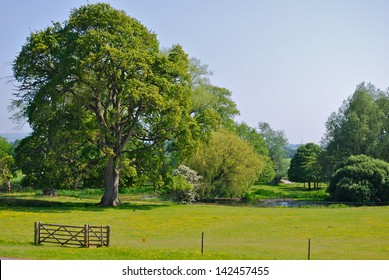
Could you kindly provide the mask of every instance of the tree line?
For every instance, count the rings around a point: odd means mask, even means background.
[[[296,154],[292,159],[288,174],[290,179],[299,182],[308,182],[309,188],[312,181],[316,187],[319,182],[330,182],[328,190],[332,200],[348,202],[389,202],[389,196],[389,95],[389,91],[381,91],[371,84],[362,83],[357,86],[355,92],[342,105],[338,111],[330,115],[326,124],[326,133],[322,139],[321,146],[311,143],[299,147]]]
[[[15,149],[15,156],[4,165],[11,171],[12,160],[24,175],[22,182],[24,186],[63,188],[97,187],[105,189],[100,204],[106,206],[120,206],[119,187],[133,187],[152,184],[156,190],[181,202],[220,197],[239,197],[245,194],[254,182],[278,182],[287,174],[292,181],[314,183],[331,180],[337,168],[348,156],[362,154],[388,161],[388,93],[380,91],[369,85],[361,84],[354,95],[327,121],[327,131],[321,146],[310,144],[300,147],[290,164],[285,160],[287,139],[283,130],[274,130],[268,123],[260,122],[256,128],[233,120],[239,113],[230,90],[210,84],[212,72],[196,58],[190,58],[178,44],[168,49],[160,49],[157,37],[138,21],[104,3],[84,5],[71,11],[69,19],[62,23],[55,23],[43,30],[31,33],[13,63],[13,70],[18,89],[13,104],[15,117],[28,122],[33,131],[29,137],[22,139]]]

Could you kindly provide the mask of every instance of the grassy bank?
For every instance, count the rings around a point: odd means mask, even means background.
[[[123,195],[124,205],[118,209],[96,207],[97,198],[90,199],[69,197],[42,198],[26,194],[5,200],[4,194],[0,199],[0,219],[1,223],[0,240],[0,256],[27,259],[288,259],[307,259],[307,240],[311,239],[311,259],[389,259],[389,207],[333,208],[265,208],[204,205],[176,205],[159,201],[143,201],[130,195]],[[111,246],[107,248],[72,248],[48,244],[33,246],[33,221],[73,225],[82,225],[86,223],[93,225],[110,225],[112,234]],[[205,232],[205,243],[204,256],[200,252],[201,232]]]
[[[293,199],[297,200],[318,201],[326,200],[330,196],[326,191],[327,186],[323,184],[323,185],[316,189],[315,188],[309,189],[302,184],[296,183],[291,184],[281,184],[277,186],[261,185],[257,185],[252,187],[252,191],[247,195],[249,199],[253,200],[258,199]]]

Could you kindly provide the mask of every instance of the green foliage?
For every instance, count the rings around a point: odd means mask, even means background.
[[[5,138],[0,136],[0,157],[2,157],[6,155],[11,155],[12,153],[12,147],[10,143],[8,143],[8,142]]]
[[[11,177],[12,179],[13,173],[14,160],[13,156],[12,147],[5,138],[1,137],[0,138],[0,186],[7,182],[9,184]]]
[[[389,164],[381,160],[374,159],[365,155],[358,155],[356,156],[351,156],[344,162],[340,165],[332,177],[328,190],[333,200],[344,202],[389,202]]]
[[[63,196],[79,198],[96,198],[94,199],[101,197],[103,194],[103,190],[94,188],[95,189],[88,188],[84,188],[86,189],[78,190],[56,190],[57,195],[59,196]]]
[[[256,129],[249,126],[243,122],[241,123],[236,123],[234,129],[235,133],[242,139],[246,141],[253,146],[253,147],[258,154],[266,157],[264,169],[257,180],[258,182],[265,183],[272,181],[275,175],[274,166],[273,162],[269,156],[269,152],[268,147],[263,137]]]
[[[44,177],[46,169],[44,165],[44,147],[42,142],[32,136],[28,136],[20,141],[18,146],[15,149],[15,161],[17,168],[21,170],[24,175],[25,175],[21,181],[22,186],[27,187],[42,187],[45,181]]]
[[[329,196],[325,188],[319,188],[309,191],[307,189],[303,184],[299,183],[298,184],[280,184],[276,186],[262,185],[258,185],[254,186],[251,192],[251,198],[254,202],[259,199],[290,199],[306,201],[322,201],[327,200]]]
[[[321,179],[321,167],[319,163],[319,157],[322,151],[322,149],[317,145],[313,143],[309,143],[299,147],[296,153],[291,160],[290,166],[288,172],[288,176],[289,180],[296,182],[308,182],[310,188],[310,183],[313,182],[318,183]]]
[[[193,92],[191,99],[191,112],[200,128],[203,140],[207,141],[211,133],[221,127],[225,127],[229,128],[234,126],[234,117],[240,113],[236,106],[235,102],[231,99],[232,93],[227,89],[215,86],[211,84],[208,77],[213,74],[208,69],[208,65],[203,65],[197,58],[192,58],[190,62],[189,69],[191,76],[191,87]]]
[[[378,106],[381,113],[380,116],[380,127],[378,133],[374,142],[374,148],[371,152],[372,156],[389,162],[389,88],[386,92],[382,92],[378,93],[377,98],[375,102]]]
[[[323,166],[327,167],[324,174],[328,177],[333,173],[333,168],[352,155],[356,155],[363,154],[389,161],[388,151],[389,139],[388,127],[389,119],[389,94],[380,90],[369,84],[362,83],[358,85],[353,95],[347,100],[343,104],[336,113],[331,114],[326,124],[327,132],[322,142],[326,152],[322,159],[323,161]]]
[[[275,176],[274,166],[273,161],[269,158],[268,157],[265,161],[264,169],[263,170],[258,178],[256,182],[259,183],[271,183]]]
[[[164,157],[163,151],[167,143],[173,143],[173,149],[183,155],[191,153],[197,145],[200,131],[195,119],[190,115],[191,97],[189,61],[187,56],[180,46],[174,46],[164,54],[160,52],[156,36],[139,22],[107,4],[100,3],[82,6],[72,11],[68,21],[62,23],[56,23],[42,31],[32,32],[13,64],[14,75],[19,84],[19,88],[14,105],[19,115],[27,119],[34,132],[30,144],[24,146],[25,155],[32,154],[33,148],[42,147],[39,166],[43,168],[44,174],[31,174],[30,179],[39,181],[42,176],[50,183],[63,184],[67,186],[83,181],[84,177],[96,182],[104,182],[105,192],[101,204],[114,206],[120,204],[118,189],[121,170],[131,170],[155,178],[161,175],[159,169],[151,168],[160,165]],[[154,155],[150,165],[142,166],[142,159],[149,155]],[[96,166],[92,174],[88,171],[92,165]]]
[[[269,155],[273,163],[275,173],[274,182],[276,184],[278,184],[282,177],[286,176],[288,167],[289,165],[286,159],[286,150],[285,148],[287,144],[287,139],[283,130],[273,130],[268,123],[264,122],[260,122],[258,125],[258,132],[261,134],[265,141],[269,151]]]
[[[165,190],[165,194],[169,197],[175,202],[183,204],[192,203],[196,201],[203,191],[202,177],[197,174],[197,172],[184,165],[180,165],[178,168],[173,171],[172,175],[172,180]]]
[[[237,135],[242,139],[250,143],[258,154],[266,156],[269,156],[269,152],[268,147],[265,141],[263,136],[254,128],[250,127],[250,126],[243,122],[241,123],[237,123],[234,130]]]
[[[229,131],[222,129],[213,134],[209,142],[200,147],[196,154],[186,164],[195,170],[203,177],[206,189],[201,198],[211,198],[240,197],[249,191],[251,186],[257,179],[264,169],[266,158],[257,154],[253,147],[248,143]]]
[[[293,158],[293,157],[296,153],[299,146],[302,146],[299,144],[289,144],[285,146],[286,157],[289,158]]]
[[[51,144],[49,144],[47,139],[35,133],[21,140],[19,144],[15,149],[15,159],[17,167],[23,172],[24,176],[21,183],[25,187],[32,186],[30,187],[41,188],[48,187],[58,189],[67,189],[85,187],[102,187],[102,178],[98,171],[102,172],[102,168],[97,147],[92,143],[87,140],[77,143],[76,136],[72,139],[71,134],[59,133],[63,137],[52,137]],[[66,142],[69,146],[64,146]]]
[[[166,195],[175,202],[180,204],[193,203],[196,199],[196,193],[192,185],[188,182],[186,180],[183,176],[179,175],[177,175],[172,178],[172,181],[165,193],[165,195]]]

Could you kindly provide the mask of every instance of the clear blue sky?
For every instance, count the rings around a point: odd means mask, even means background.
[[[364,81],[372,83],[383,90],[389,87],[389,0],[344,1],[340,0],[317,1],[307,0],[284,1],[252,0],[221,1],[213,0],[164,0],[125,0],[119,1],[105,1],[114,7],[125,10],[127,14],[139,20],[149,29],[157,34],[161,47],[167,47],[179,43],[189,55],[196,57],[215,72],[210,81],[215,85],[230,89],[241,113],[238,119],[254,127],[261,121],[268,122],[275,129],[283,129],[290,143],[313,142],[318,143],[325,132],[325,123],[330,114],[338,109],[344,100],[354,92],[356,85]],[[30,32],[43,29],[54,21],[65,22],[71,9],[87,3],[102,2],[96,1],[13,0],[3,2],[0,14],[0,78],[0,128],[0,132],[14,132],[16,126],[9,118],[11,114],[8,110],[13,89],[5,77],[12,75],[11,63],[20,50]],[[21,131],[29,131],[28,126],[24,126]]]

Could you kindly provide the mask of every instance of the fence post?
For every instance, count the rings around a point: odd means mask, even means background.
[[[311,241],[309,238],[308,243],[308,260],[310,260],[311,255],[311,251],[310,253],[311,249],[311,242],[309,241]]]
[[[203,254],[204,250],[204,232],[202,232],[201,248],[201,254]]]
[[[110,226],[109,225],[105,226],[107,227],[106,237],[107,239],[106,245],[108,248],[110,241]]]
[[[84,224],[84,247],[89,248],[89,224]]]

